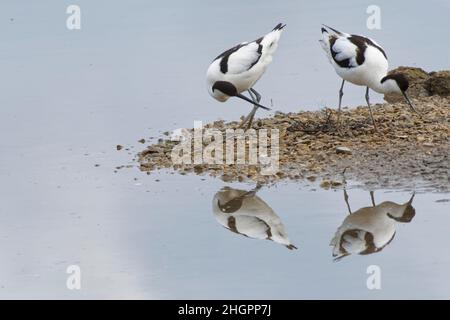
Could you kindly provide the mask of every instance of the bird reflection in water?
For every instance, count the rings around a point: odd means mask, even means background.
[[[250,238],[259,239],[267,239],[283,245],[291,250],[298,249],[289,239],[284,226],[279,216],[273,211],[271,207],[260,198],[256,194],[261,187],[259,184],[256,188],[249,191],[236,189],[225,187],[216,193],[213,200],[213,212],[218,222],[223,226],[233,232]]]
[[[349,214],[337,230],[334,237],[329,245],[333,246],[333,257],[337,260],[352,254],[366,255],[379,252],[391,243],[395,235],[397,222],[408,223],[415,217],[415,210],[412,205],[414,194],[411,197],[409,201],[403,204],[398,204],[391,201],[386,201],[376,205],[373,191],[370,192],[372,203],[372,207],[364,207],[354,212],[351,211],[347,192],[344,187],[344,197],[348,208]]]

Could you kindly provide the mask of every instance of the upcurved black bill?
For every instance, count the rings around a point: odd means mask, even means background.
[[[407,94],[405,94],[407,93],[402,91],[402,93],[405,99],[412,110],[420,116],[422,116],[422,114],[416,110],[409,98]]]
[[[253,101],[247,97],[243,95],[238,93],[237,95],[236,93],[236,97],[238,97],[246,101],[263,109],[267,110],[271,110],[270,108],[263,106]]]

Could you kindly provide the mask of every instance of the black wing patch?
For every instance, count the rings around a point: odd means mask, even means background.
[[[364,51],[367,47],[369,45],[378,49],[383,55],[387,60],[387,56],[384,50],[370,39],[362,36],[356,35],[351,35],[348,39],[354,44],[358,47],[359,51],[364,52]],[[362,57],[363,58],[359,57],[360,60],[361,58],[364,63],[364,54],[363,55],[362,53]],[[357,62],[358,60],[358,55],[357,57]]]
[[[220,69],[223,74],[226,74],[228,71],[228,62],[230,55],[234,53],[243,47],[250,45],[250,44],[254,43],[258,44],[258,48],[257,50],[258,56],[256,60],[252,62],[246,70],[250,70],[252,67],[258,63],[262,54],[263,47],[261,43],[264,37],[262,37],[252,42],[239,44],[229,49],[222,53],[213,60],[214,61],[221,59],[220,64]]]
[[[228,72],[228,60],[230,55],[238,50],[244,46],[248,45],[246,43],[244,44],[239,44],[229,49],[222,53],[213,60],[214,61],[221,59],[220,64],[220,68],[221,72],[225,74],[226,73]]]
[[[342,60],[338,60],[337,61],[336,56],[339,52],[334,51],[333,48],[335,43],[338,38],[335,36],[331,36],[329,41],[330,43],[330,49],[333,60],[341,67],[344,68],[351,68],[350,63],[350,58]]]
[[[347,38],[350,42],[356,46],[356,55],[355,59],[358,66],[362,65],[365,60],[365,51],[369,45],[379,50],[387,60],[387,57],[385,51],[371,40],[365,37],[357,35],[352,35]],[[339,52],[335,52],[333,49],[334,44],[338,38],[334,36],[330,36],[330,46],[331,52],[333,59],[340,67],[347,68],[352,68],[357,66],[351,66],[351,58],[345,59],[340,61],[335,58]]]
[[[258,63],[261,57],[262,53],[262,51],[263,47],[261,43],[263,39],[263,36],[255,41],[258,45],[257,53],[259,54],[256,60],[248,67],[247,71],[251,69],[252,67]]]

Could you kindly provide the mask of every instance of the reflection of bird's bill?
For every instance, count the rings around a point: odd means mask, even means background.
[[[250,103],[266,110],[271,110],[270,108],[263,106],[254,101],[253,101],[247,97],[239,93],[235,95],[237,96],[237,97],[246,101]]]
[[[402,93],[405,99],[412,110],[419,115],[422,116],[422,114],[417,111],[410,100],[408,96],[405,91],[404,93],[402,90]]]
[[[415,192],[414,192],[411,197],[409,201],[408,200],[408,204],[410,204],[411,205],[415,196]]]
[[[409,201],[407,202],[403,205],[404,209],[401,216],[395,216],[388,212],[387,216],[394,220],[398,222],[407,223],[411,222],[413,218],[414,218],[416,213],[414,208],[412,205],[413,200],[415,195],[415,193],[413,193]]]

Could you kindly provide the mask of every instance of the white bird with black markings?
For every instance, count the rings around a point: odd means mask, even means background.
[[[374,120],[369,99],[369,88],[381,94],[394,93],[401,93],[412,110],[420,115],[411,102],[406,92],[410,84],[403,73],[388,74],[388,62],[386,54],[382,47],[373,40],[366,37],[344,33],[324,25],[322,28],[322,39],[319,40],[330,62],[333,66],[336,72],[343,80],[339,92],[338,123],[339,124],[344,83],[348,81],[356,85],[362,86],[366,86],[366,100],[375,130],[377,130],[376,124]]]
[[[257,109],[262,108],[270,111],[270,109],[260,104],[261,96],[253,87],[264,73],[267,67],[272,62],[272,57],[277,48],[281,34],[285,25],[280,23],[272,31],[256,40],[251,42],[243,42],[224,52],[214,59],[207,71],[207,83],[208,91],[212,97],[221,102],[225,102],[231,97],[237,97],[246,101],[254,105],[253,109],[244,119],[240,125],[241,128],[247,122],[247,129],[251,127],[252,122]],[[249,92],[250,98],[242,94],[245,91]]]

